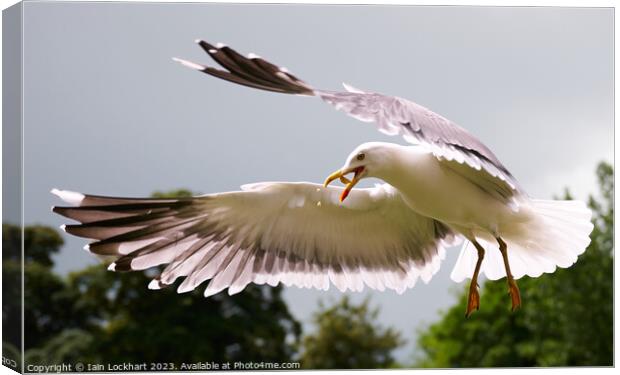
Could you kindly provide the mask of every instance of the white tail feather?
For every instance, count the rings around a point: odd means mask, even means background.
[[[501,234],[508,246],[508,257],[512,273],[515,279],[525,276],[536,277],[540,276],[544,273],[551,273],[555,271],[556,267],[565,268],[569,267],[577,261],[577,257],[584,252],[590,242],[589,235],[594,226],[590,221],[592,213],[582,201],[573,201],[532,200],[530,206],[534,219],[525,224],[516,224],[516,226],[526,226],[511,233]],[[478,238],[478,242],[485,248],[485,255],[480,272],[489,279],[496,280],[506,276],[503,260],[496,242]],[[459,282],[472,277],[477,259],[477,251],[471,242],[466,240],[450,277],[455,281]]]

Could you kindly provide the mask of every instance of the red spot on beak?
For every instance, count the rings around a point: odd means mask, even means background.
[[[353,170],[354,174],[355,173],[353,178],[349,184],[347,184],[340,197],[340,202],[343,202],[348,196],[350,192],[357,183],[359,182],[361,173],[364,171],[364,166],[360,166]]]

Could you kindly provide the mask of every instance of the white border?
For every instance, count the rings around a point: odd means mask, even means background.
[[[306,4],[327,5],[331,4],[350,5],[433,5],[448,6],[452,5],[461,6],[548,6],[579,7],[616,7],[619,1],[609,0],[592,0],[588,1],[578,0],[541,0],[537,1],[527,0],[507,0],[503,1],[491,0],[477,0],[473,1],[461,0],[449,0],[445,1],[437,0],[391,0],[387,1],[375,0],[316,0],[312,1],[296,0],[241,0],[237,1],[225,0],[221,0],[217,1],[211,0],[200,1],[196,0],[114,0],[96,1],[74,0],[27,0],[24,2],[117,2],[140,2],[163,3],[231,3],[254,4]],[[1,10],[5,9],[19,2],[18,0],[2,0]]]
[[[254,0],[235,1],[225,0],[218,1],[164,0],[133,0],[124,2],[152,2],[175,3],[241,3],[254,4],[258,3],[269,4],[315,4],[322,5],[326,4],[363,5],[377,4],[386,5],[445,5],[468,6],[549,6],[580,7],[609,7],[614,8],[614,21],[616,14],[615,8],[618,2],[610,0],[592,0],[588,1],[576,0],[541,0],[537,1],[525,0],[513,0],[499,1],[487,0],[465,1],[452,0],[448,1],[428,0],[423,1],[407,0],[392,0],[385,2],[378,0],[355,0],[351,1],[343,0],[338,1],[320,0],[308,1],[292,0],[284,1],[264,0],[260,1]],[[557,369],[482,369],[460,370],[424,370],[424,374],[444,374],[448,373],[469,374],[477,374],[481,371],[490,374],[498,373],[507,374],[535,373],[542,372],[546,374],[607,373],[616,372],[614,368],[559,368]],[[615,27],[614,32],[614,94],[617,90],[618,82],[615,78],[615,73],[618,63],[616,47],[619,33]],[[618,322],[618,311],[615,307],[615,303],[618,299],[619,291],[617,280],[614,282],[614,322]],[[376,370],[382,373],[409,375],[414,370]],[[15,0],[1,0],[0,9],[3,10],[19,2]],[[303,370],[304,374],[326,375],[324,371]],[[250,374],[262,372],[246,371],[242,372],[226,371],[226,373]],[[614,363],[618,365],[620,357],[619,351],[615,350]],[[367,371],[346,371],[352,374],[362,374]],[[2,35],[2,21],[0,16],[0,47]],[[618,326],[614,324],[614,345]],[[618,108],[618,98],[614,95],[615,108]],[[2,53],[0,48],[0,71],[2,66]],[[617,233],[617,225],[614,219],[614,233]],[[72,2],[81,0],[63,0],[58,2]],[[1,131],[0,133],[0,164],[1,162]],[[618,136],[614,131],[614,146]],[[108,0],[106,2],[122,2],[120,0]],[[34,0],[26,2],[39,2],[47,0]],[[2,368],[1,372],[4,373],[8,369]],[[1,99],[1,77],[0,79],[0,97]],[[0,99],[0,112],[2,108],[2,103]],[[1,174],[0,176],[0,195],[1,191]],[[614,166],[616,165],[614,151]],[[614,277],[615,273],[615,261],[614,263]],[[2,207],[0,201],[0,213]]]

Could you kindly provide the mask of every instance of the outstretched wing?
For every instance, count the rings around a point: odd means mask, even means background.
[[[477,171],[482,171],[499,180],[503,185],[507,185],[509,191],[521,192],[517,181],[498,159],[488,147],[460,126],[420,105],[405,99],[374,93],[366,93],[346,85],[347,92],[315,91],[323,100],[336,108],[361,121],[376,123],[380,132],[389,135],[400,135],[409,142],[427,147],[439,160],[463,164]],[[476,176],[473,171],[471,177]]]
[[[330,281],[340,290],[362,290],[364,285],[381,290],[387,288],[402,292],[413,285],[420,276],[426,283],[438,269],[443,255],[443,247],[458,239],[448,227],[430,218],[422,216],[409,209],[393,187],[384,185],[369,189],[354,189],[345,203],[339,203],[340,188],[307,183],[260,183],[244,186],[242,191],[221,193],[190,198],[168,199],[144,199],[100,197],[65,191],[53,190],[54,194],[76,206],[54,207],[53,211],[80,223],[63,226],[69,234],[96,240],[86,247],[91,253],[115,259],[109,269],[117,271],[141,270],[160,265],[166,265],[163,271],[148,287],[156,289],[172,284],[178,277],[186,277],[178,288],[179,292],[191,291],[206,280],[212,279],[204,293],[206,297],[229,287],[229,294],[237,293],[250,283],[276,285],[280,283],[302,287],[328,289]]]
[[[489,148],[460,126],[422,106],[406,99],[375,93],[361,91],[345,84],[345,92],[317,90],[293,75],[288,70],[279,67],[253,54],[245,57],[227,46],[219,44],[214,46],[204,41],[196,41],[214,60],[226,70],[221,70],[177,58],[173,59],[186,66],[234,83],[274,92],[302,95],[317,96],[334,107],[361,121],[376,123],[380,132],[390,135],[401,135],[410,143],[419,144],[430,149],[436,157],[451,167],[456,167],[454,163],[465,165],[474,170],[459,170],[463,175],[479,185],[484,184],[488,189],[499,185],[499,191],[493,191],[493,195],[505,197],[508,201],[514,196],[525,194],[516,180]],[[489,175],[493,181],[489,184],[485,175]]]

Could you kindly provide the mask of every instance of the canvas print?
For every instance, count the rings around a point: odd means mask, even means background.
[[[20,50],[23,57],[8,62],[24,79],[8,82],[23,90],[23,104],[3,118],[3,204],[3,263],[3,326],[3,365],[25,372],[73,372],[348,369],[613,366],[613,10],[609,8],[372,6],[25,2],[4,12],[3,48]],[[11,43],[6,33],[22,29],[21,43]],[[21,24],[8,18],[22,14]]]

